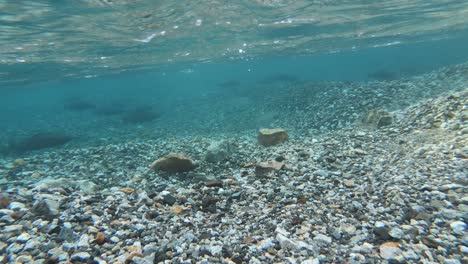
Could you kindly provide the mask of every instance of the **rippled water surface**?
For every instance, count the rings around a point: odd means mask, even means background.
[[[340,52],[348,50],[451,38],[460,34],[468,26],[468,1],[444,0],[425,1],[421,0],[352,1],[344,0],[300,1],[281,0],[223,1],[218,0],[198,1],[89,0],[75,1],[19,1],[8,0],[0,2],[0,71],[1,83],[29,82],[67,77],[92,77],[138,69],[150,69],[180,62],[206,62],[230,59],[250,59],[264,56]]]

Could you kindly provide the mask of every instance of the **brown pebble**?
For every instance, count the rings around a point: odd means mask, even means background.
[[[222,181],[221,181],[217,179],[212,179],[214,180],[210,180],[206,181],[205,185],[208,187],[221,187],[219,188],[223,187],[223,185]]]
[[[129,194],[134,192],[134,189],[129,187],[123,187],[125,188],[121,188],[120,190],[125,193]]]
[[[10,202],[10,198],[7,196],[3,194],[0,194],[0,209],[2,209],[7,208]]]
[[[256,239],[250,236],[248,236],[244,238],[243,241],[245,243],[256,243],[257,241]]]
[[[13,219],[18,220],[22,218],[25,214],[25,212],[23,211],[16,211],[12,213],[11,216]]]
[[[96,235],[95,240],[96,244],[101,245],[105,243],[105,234],[102,232],[98,232]]]

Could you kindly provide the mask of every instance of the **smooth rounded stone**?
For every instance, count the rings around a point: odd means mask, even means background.
[[[456,232],[463,232],[466,228],[466,224],[464,222],[460,221],[455,221],[450,224],[450,227]]]
[[[85,252],[78,252],[73,254],[72,254],[70,258],[71,261],[86,261],[91,258],[91,255],[89,253]]]
[[[89,247],[89,236],[87,234],[83,234],[79,239],[77,243],[77,248],[83,250],[88,249]]]
[[[331,244],[332,240],[332,238],[322,234],[320,234],[316,235],[313,239],[314,241],[324,244]]]
[[[399,228],[392,228],[388,233],[390,236],[396,239],[400,239],[402,238],[404,234],[402,230]]]
[[[34,250],[39,249],[40,244],[38,243],[40,242],[35,239],[31,239],[27,241],[24,246],[23,250],[26,251],[30,251]]]
[[[468,247],[463,245],[459,245],[459,247],[458,247],[460,252],[466,255],[468,255]]]
[[[212,163],[219,162],[228,159],[232,154],[234,150],[234,148],[233,144],[226,140],[222,140],[220,141],[215,141],[210,144],[205,154],[205,160]]]
[[[400,249],[398,244],[393,242],[387,242],[382,244],[379,248],[380,254],[381,257],[386,260],[403,261],[402,250]]]
[[[175,172],[186,172],[195,169],[195,165],[192,160],[183,153],[171,153],[154,161],[151,165],[151,169],[156,171]]]
[[[121,240],[117,237],[115,236],[113,236],[108,240],[111,241],[113,243],[117,243]]]
[[[284,142],[288,140],[288,133],[285,129],[277,128],[273,129],[263,128],[259,130],[257,136],[257,140],[259,144],[266,147],[276,145]]]
[[[78,188],[84,193],[89,195],[94,194],[95,194],[98,189],[98,185],[91,181],[85,180],[80,180],[78,181],[77,182]]]
[[[11,210],[24,210],[26,207],[24,203],[18,202],[11,202],[8,207]]]
[[[23,233],[17,237],[15,241],[18,243],[25,243],[31,238],[30,234],[26,233]]]

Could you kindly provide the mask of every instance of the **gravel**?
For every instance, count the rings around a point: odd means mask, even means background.
[[[305,112],[292,118],[293,126],[283,126],[290,129],[291,137],[286,143],[266,148],[256,144],[256,130],[246,130],[238,134],[221,134],[205,137],[198,134],[164,138],[130,141],[104,145],[37,152],[21,157],[21,163],[9,157],[0,160],[2,192],[0,214],[0,262],[47,263],[215,263],[467,263],[468,240],[466,225],[468,208],[467,187],[467,90],[434,96],[410,104],[405,102],[397,107],[401,89],[384,90],[374,92],[389,93],[394,119],[391,125],[375,128],[360,125],[357,118],[351,126],[324,130],[302,129],[318,119]],[[154,172],[148,167],[154,160],[171,152],[184,152],[197,163],[194,171],[183,173]],[[230,142],[229,155],[206,161],[206,153],[213,150],[212,142]],[[285,165],[266,174],[256,175],[256,165],[268,161],[281,162]],[[467,65],[456,68],[461,72]]]

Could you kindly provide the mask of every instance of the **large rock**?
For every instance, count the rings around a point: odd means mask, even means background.
[[[171,153],[167,155],[158,159],[152,163],[151,168],[154,170],[158,170],[168,172],[186,172],[194,169],[195,165],[191,159],[184,154],[182,153]]]
[[[278,128],[274,129],[270,129],[264,128],[258,131],[257,139],[259,144],[265,146],[270,146],[278,144],[284,142],[288,140],[288,134],[286,130]]]
[[[371,110],[365,114],[361,121],[362,125],[365,126],[375,128],[380,128],[382,127],[391,125],[393,122],[393,117],[390,113],[380,109],[373,109]]]
[[[208,162],[219,162],[225,160],[229,158],[233,151],[233,144],[228,141],[224,140],[220,141],[215,141],[211,143],[206,152],[205,156],[205,160]]]

